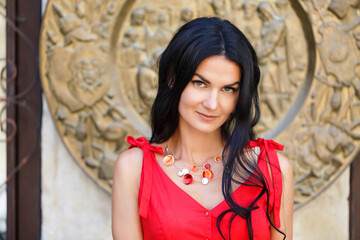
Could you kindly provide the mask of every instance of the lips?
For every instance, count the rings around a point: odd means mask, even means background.
[[[208,121],[211,121],[216,119],[217,117],[218,116],[212,115],[208,115],[203,113],[197,112],[201,119]]]

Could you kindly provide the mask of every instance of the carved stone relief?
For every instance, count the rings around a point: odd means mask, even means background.
[[[150,135],[149,117],[152,103],[157,92],[157,60],[175,32],[180,26],[194,18],[202,16],[216,16],[230,20],[242,30],[252,43],[257,52],[262,73],[260,85],[261,119],[256,129],[258,135],[273,138],[286,145],[285,154],[293,163],[295,178],[295,206],[299,207],[315,196],[339,175],[350,162],[358,150],[360,137],[360,70],[359,63],[360,31],[357,1],[276,0],[272,1],[234,0],[163,1],[159,0],[126,1],[104,0],[91,1],[79,0],[73,1],[49,0],[43,21],[40,48],[40,68],[43,86],[55,123],[64,143],[80,166],[101,186],[107,191],[111,191],[113,165],[118,154],[129,146],[124,141],[127,135]]]

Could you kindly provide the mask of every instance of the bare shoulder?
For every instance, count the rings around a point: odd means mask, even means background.
[[[293,180],[293,168],[291,162],[287,157],[282,154],[278,152],[278,158],[282,175],[284,180],[288,182],[289,182],[289,185]]]
[[[143,153],[142,149],[136,147],[127,150],[121,153],[118,157],[116,164],[127,165],[131,166],[136,165],[142,165]]]
[[[281,201],[280,214],[279,212],[280,218],[280,230],[286,234],[286,239],[292,239],[293,233],[293,217],[294,197],[293,174],[293,168],[291,162],[287,157],[280,153],[278,153],[278,157],[282,176],[283,180],[283,187]],[[273,228],[271,228],[271,240],[283,239],[285,237],[280,234]]]
[[[280,166],[282,172],[284,172],[284,174],[289,173],[291,173],[292,175],[293,170],[292,165],[289,159],[284,155],[278,152],[277,155],[278,153],[278,158]]]
[[[118,157],[115,164],[114,171],[114,176],[118,176],[120,175],[128,180],[138,182],[137,180],[140,180],[141,171],[142,167],[143,151],[139,148],[132,148],[121,153]]]
[[[140,148],[132,148],[121,153],[115,163],[113,180],[112,195],[112,230],[114,239],[142,239],[140,218],[138,214],[139,210],[138,203],[138,197],[142,166],[143,152]]]

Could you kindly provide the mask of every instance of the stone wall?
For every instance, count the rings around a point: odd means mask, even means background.
[[[78,239],[92,239],[96,240],[101,239],[112,239],[111,234],[111,196],[98,187],[84,172],[71,157],[58,135],[52,120],[46,100],[44,98],[43,112],[42,143],[42,239],[47,240]]]

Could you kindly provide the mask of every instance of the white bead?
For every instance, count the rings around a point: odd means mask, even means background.
[[[182,169],[180,169],[177,171],[177,175],[180,177],[182,177],[184,175]]]
[[[185,168],[183,169],[182,170],[183,175],[190,173],[189,172],[189,170]]]
[[[201,181],[203,185],[204,183],[204,185],[208,184],[209,180],[208,178],[202,178],[202,180]]]

